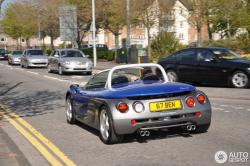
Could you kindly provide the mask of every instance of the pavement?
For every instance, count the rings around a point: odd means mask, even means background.
[[[6,62],[0,61],[0,101],[4,109],[0,113],[6,113],[11,118],[6,120],[0,120],[1,126],[0,144],[7,145],[3,153],[20,154],[12,150],[3,138],[7,135],[8,140],[11,140],[13,145],[21,152],[21,158],[31,165],[60,165],[54,163],[61,163],[61,165],[65,165],[124,166],[150,166],[155,165],[159,166],[172,165],[197,165],[220,165],[215,162],[214,157],[216,152],[222,150],[229,154],[231,152],[245,152],[250,153],[250,132],[249,128],[250,122],[250,89],[236,89],[224,87],[203,86],[197,88],[207,93],[211,101],[213,111],[211,127],[207,133],[191,135],[177,131],[173,131],[154,133],[144,141],[133,134],[126,137],[124,142],[116,145],[106,145],[101,142],[98,136],[99,132],[83,124],[71,125],[67,124],[64,109],[64,104],[65,91],[71,83],[77,83],[82,84],[86,83],[90,76],[80,75],[68,75],[60,76],[56,74],[49,73],[44,69],[22,69],[18,66],[8,66]],[[7,164],[0,161],[1,166],[14,164],[27,165],[21,163],[16,159],[5,157],[3,158],[7,160]],[[94,72],[104,69],[104,65],[111,66],[105,62],[100,62]],[[233,163],[227,162],[221,165],[249,165],[249,161],[246,163]],[[3,137],[1,133],[5,133]]]

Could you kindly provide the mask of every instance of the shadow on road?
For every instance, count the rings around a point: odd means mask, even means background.
[[[64,101],[65,96],[64,92],[60,91],[50,91],[46,90],[42,91],[25,92],[17,90],[15,89],[23,84],[23,82],[20,82],[13,85],[12,85],[5,83],[0,83],[0,96],[1,100],[5,105],[9,106],[10,109],[16,113],[21,117],[26,117],[33,116],[42,115],[50,113],[53,113],[53,111],[59,108],[64,108],[64,103],[61,102]]]
[[[150,141],[162,139],[166,139],[178,137],[182,137],[187,138],[192,137],[192,135],[183,129],[181,128],[173,128],[171,129],[165,130],[151,131],[151,135],[148,137],[144,137],[138,136],[140,135],[136,133],[128,135],[125,135],[123,141],[119,143],[122,144],[131,143],[134,142],[143,143],[147,143]],[[89,132],[98,137],[99,137],[99,131],[93,128],[79,122],[77,122],[76,125]]]

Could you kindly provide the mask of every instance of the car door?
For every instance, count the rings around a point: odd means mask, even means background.
[[[199,67],[197,71],[197,75],[199,76],[200,80],[201,83],[216,84],[226,84],[228,80],[227,78],[228,76],[228,70],[224,67],[223,66],[225,65],[222,65],[220,60],[213,54],[213,52],[208,49],[199,49],[197,54],[198,54]]]
[[[97,94],[99,91],[103,91],[105,88],[106,83],[108,75],[108,71],[105,71],[93,76],[85,86],[74,96],[73,105],[75,109],[76,107],[76,113],[77,117],[86,123],[90,125],[92,125],[94,124],[96,112],[94,111],[97,111],[96,106],[94,101],[95,99],[95,95],[93,94]]]
[[[196,82],[198,79],[196,74],[198,62],[197,61],[197,53],[195,49],[188,49],[186,50],[185,50],[176,55],[177,59],[177,70],[178,76],[180,81],[187,82]]]

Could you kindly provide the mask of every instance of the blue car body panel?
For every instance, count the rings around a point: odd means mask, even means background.
[[[106,89],[95,91],[87,91],[83,89],[85,88],[70,87],[68,92],[77,91],[83,95],[88,95],[89,97],[93,97],[107,99],[114,99],[138,96],[158,95],[165,94],[179,93],[193,91],[196,89],[194,86],[186,84],[178,83],[163,83],[145,84],[141,83],[139,84],[135,84],[122,87],[114,88],[112,90]]]

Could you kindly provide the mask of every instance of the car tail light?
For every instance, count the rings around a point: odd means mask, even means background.
[[[137,124],[136,120],[134,119],[131,120],[131,125],[134,126]]]
[[[207,98],[203,95],[201,94],[197,96],[197,99],[200,104],[204,104],[206,99]]]
[[[128,109],[129,108],[127,104],[123,102],[121,102],[117,105],[117,109],[122,113],[125,113]]]
[[[196,112],[195,115],[198,119],[199,118],[201,117],[201,112]]]
[[[188,97],[186,100],[186,102],[187,106],[191,108],[194,107],[195,103],[195,101],[193,97]]]

